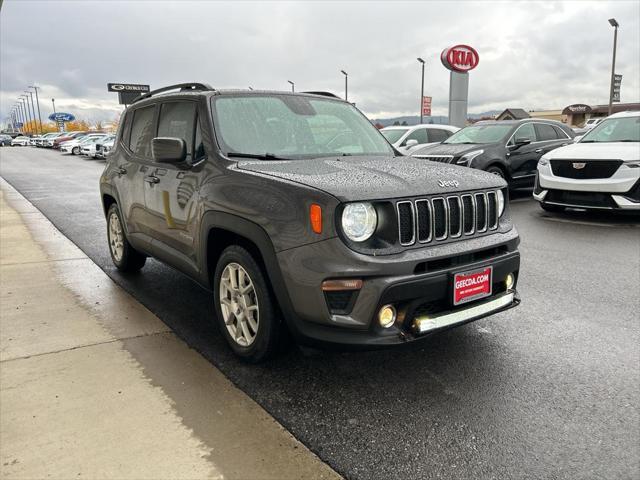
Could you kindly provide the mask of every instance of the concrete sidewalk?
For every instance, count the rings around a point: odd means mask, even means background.
[[[217,369],[177,338],[160,320],[120,288],[13,188],[0,179],[2,194],[0,201],[0,471],[2,479],[27,478],[145,478],[314,479],[339,477],[254,402],[229,382]]]

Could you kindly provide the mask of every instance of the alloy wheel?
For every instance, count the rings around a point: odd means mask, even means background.
[[[240,346],[247,347],[253,343],[257,335],[259,327],[259,309],[256,291],[252,280],[246,270],[239,263],[229,263],[223,270],[220,282],[219,291],[220,305],[225,325],[230,336]]]
[[[118,215],[114,212],[112,212],[109,218],[109,229],[108,227],[109,244],[112,256],[118,263],[122,260],[124,252],[124,236],[122,226]]]

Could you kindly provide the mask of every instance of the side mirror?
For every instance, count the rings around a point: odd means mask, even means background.
[[[184,140],[179,138],[165,137],[157,137],[152,139],[152,155],[155,162],[162,163],[180,163],[186,161],[186,144]]]
[[[418,141],[415,139],[410,139],[405,142],[405,147],[409,148],[414,146],[418,145]]]
[[[529,138],[523,137],[519,137],[515,138],[515,145],[517,146],[521,146],[526,145],[531,143],[531,141]]]

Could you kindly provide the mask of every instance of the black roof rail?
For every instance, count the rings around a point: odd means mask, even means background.
[[[330,92],[322,91],[306,91],[300,93],[309,94],[323,96],[334,98],[341,98],[336,95]]]
[[[146,93],[135,99],[133,103],[137,102],[144,99],[152,97],[152,96],[172,90],[180,89],[180,91],[199,91],[216,90],[211,86],[204,83],[192,82],[184,83],[171,85],[154,90]]]

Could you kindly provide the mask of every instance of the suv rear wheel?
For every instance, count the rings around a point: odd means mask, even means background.
[[[277,307],[262,270],[250,253],[242,247],[235,245],[226,248],[220,256],[214,276],[214,296],[217,322],[220,330],[234,352],[244,360],[253,363],[265,360],[276,353],[280,345],[284,330],[279,316]]]
[[[120,214],[117,204],[113,203],[110,207],[107,214],[107,234],[110,252],[113,263],[120,270],[126,272],[135,272],[140,270],[144,265],[146,261],[146,256],[133,248],[127,240]]]

